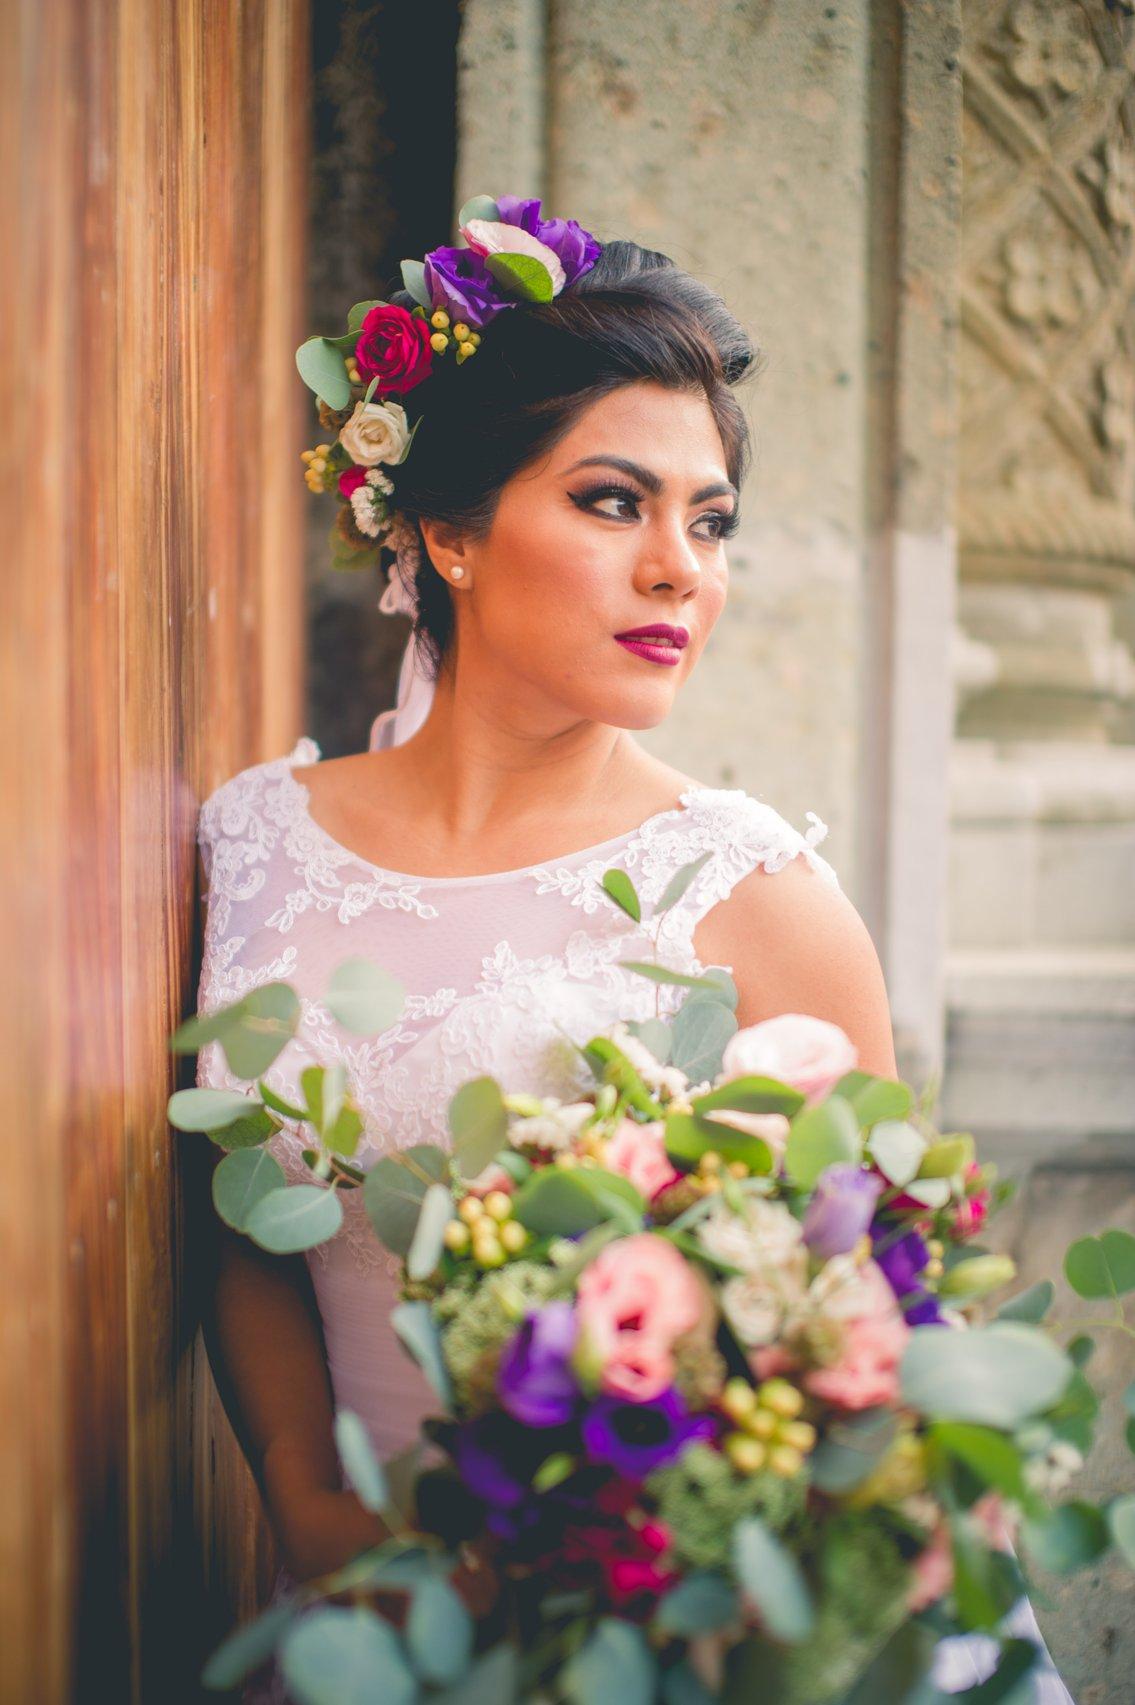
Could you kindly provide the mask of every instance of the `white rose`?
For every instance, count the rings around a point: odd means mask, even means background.
[[[459,229],[461,236],[471,249],[482,255],[498,253],[522,253],[539,260],[551,275],[553,296],[558,295],[565,285],[566,277],[562,264],[555,251],[521,227],[502,222],[472,219]]]
[[[720,1199],[695,1226],[696,1234],[709,1254],[750,1274],[782,1274],[792,1293],[802,1295],[807,1273],[807,1252],[803,1244],[801,1225],[784,1205],[748,1195],[743,1216],[736,1214]]]
[[[404,407],[394,402],[365,402],[359,401],[349,421],[340,429],[340,441],[358,466],[370,467],[382,462],[396,464],[402,459],[409,437],[408,423]]]
[[[519,1120],[511,1127],[510,1140],[514,1146],[531,1145],[550,1150],[558,1151],[570,1148],[583,1126],[594,1113],[594,1105],[588,1101],[561,1105],[556,1097],[547,1097],[545,1101],[545,1112]]]
[[[721,1303],[723,1311],[741,1344],[747,1347],[765,1346],[774,1341],[779,1333],[785,1319],[785,1301],[778,1287],[765,1275],[730,1276],[721,1288]]]

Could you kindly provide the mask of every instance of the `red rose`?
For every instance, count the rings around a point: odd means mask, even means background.
[[[363,320],[355,352],[355,362],[365,383],[377,377],[379,392],[405,393],[429,376],[432,367],[433,351],[429,341],[431,334],[428,322],[397,305],[379,304],[370,310]]]
[[[350,467],[339,476],[338,487],[340,494],[349,500],[353,492],[361,485],[365,483],[367,470],[362,467]]]

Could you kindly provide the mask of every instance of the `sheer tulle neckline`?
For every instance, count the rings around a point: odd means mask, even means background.
[[[469,875],[427,875],[392,869],[367,859],[337,840],[312,814],[310,789],[294,775],[291,766],[298,758],[294,751],[282,761],[282,778],[292,791],[296,806],[309,828],[327,848],[343,859],[349,859],[365,870],[385,879],[425,886],[464,886],[501,882],[528,876],[546,867],[569,865],[594,858],[625,844],[650,831],[655,824],[684,817],[693,798],[710,790],[699,784],[691,785],[680,794],[676,805],[659,811],[622,833],[577,850],[551,854],[530,864],[501,871]],[[303,737],[314,749],[318,759],[320,749],[311,737]]]

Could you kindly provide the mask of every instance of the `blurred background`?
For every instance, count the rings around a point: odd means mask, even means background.
[[[473,193],[541,195],[545,211],[663,250],[717,288],[766,350],[766,373],[745,395],[757,442],[726,611],[675,716],[644,742],[707,784],[746,787],[800,826],[811,809],[830,826],[824,849],[868,924],[885,968],[902,1074],[940,1087],[942,1128],[969,1130],[1021,1187],[988,1241],[1017,1255],[1024,1283],[1050,1272],[1073,1235],[1135,1220],[1135,10],[1123,0],[305,0],[6,1],[0,97],[5,265],[1,372],[14,442],[0,464],[0,508],[11,560],[0,582],[3,723],[6,1184],[0,1199],[3,1283],[0,1699],[196,1701],[201,1658],[269,1589],[275,1562],[251,1482],[213,1391],[198,1331],[192,1237],[198,1181],[163,1112],[179,1076],[165,1045],[196,989],[201,881],[193,835],[198,801],[229,774],[314,736],[326,757],[364,749],[374,714],[391,703],[407,624],[377,612],[378,583],[327,568],[328,508],[306,498],[298,455],[318,429],[292,355],[305,334],[339,329],[348,305],[394,285],[400,259],[457,239],[455,211]],[[1135,1610],[1114,1563],[1042,1587],[1037,1612],[1078,1705],[1131,1699]],[[1093,1497],[1129,1487],[1121,1398],[1135,1363],[1104,1341],[1093,1365],[1109,1391],[1105,1435],[1084,1476]]]

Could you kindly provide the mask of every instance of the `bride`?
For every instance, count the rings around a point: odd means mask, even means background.
[[[586,236],[588,247],[558,295],[495,315],[471,361],[440,360],[405,399],[422,424],[393,476],[398,560],[382,607],[413,617],[395,710],[377,718],[369,751],[325,761],[314,739],[236,774],[205,801],[198,826],[209,900],[198,1007],[204,1013],[271,979],[288,979],[302,995],[303,1022],[266,1080],[292,1099],[305,1064],[341,1061],[366,1122],[357,1165],[415,1141],[447,1141],[447,1101],[463,1079],[486,1072],[511,1085],[570,1098],[583,1086],[569,1036],[581,1041],[617,1017],[668,1016],[684,991],[622,970],[617,961],[653,955],[655,944],[609,898],[598,880],[613,865],[628,871],[645,900],[657,899],[678,867],[707,855],[682,900],[667,914],[657,953],[678,970],[728,967],[739,991],[739,1025],[795,1010],[835,1021],[855,1042],[864,1071],[897,1076],[884,978],[867,929],[814,843],[827,832],[817,817],[804,835],[759,796],[694,779],[647,752],[635,736],[671,715],[727,604],[727,558],[751,446],[734,385],[759,364],[752,342],[716,294],[657,252]],[[284,1560],[276,1595],[381,1540],[385,1528],[343,1484],[331,1430],[336,1406],[360,1413],[382,1458],[406,1448],[431,1405],[431,1392],[389,1328],[396,1276],[348,1191],[340,1234],[306,1256],[272,1257],[220,1225],[207,1342],[226,1407],[255,1475]],[[405,1011],[394,1027],[363,1043],[341,1030],[317,1000],[336,964],[354,954],[372,959],[404,983]],[[951,1691],[982,1678],[990,1662],[975,1639],[942,1642],[937,1681]],[[199,1054],[198,1084],[238,1088],[215,1042]],[[270,1146],[292,1178],[306,1177],[299,1136],[282,1130]],[[1048,1663],[1041,1698],[1070,1700]],[[1041,1640],[1024,1600],[1014,1628]],[[285,1697],[278,1676],[245,1699]]]

